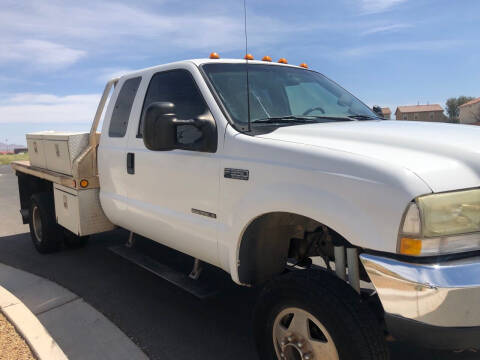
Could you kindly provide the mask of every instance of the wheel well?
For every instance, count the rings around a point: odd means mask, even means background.
[[[321,256],[327,261],[333,260],[333,246],[350,245],[346,239],[329,227],[315,220],[301,215],[285,212],[274,212],[262,215],[253,220],[244,232],[241,241],[240,247],[238,269],[239,279],[242,284],[256,285],[265,282],[273,276],[283,272],[289,258],[298,264],[313,256]]]
[[[49,193],[53,195],[53,189],[51,181],[46,180],[30,175],[19,172],[17,172],[18,184],[20,200],[20,204],[22,219],[24,224],[29,223],[31,197],[34,193],[45,192]]]

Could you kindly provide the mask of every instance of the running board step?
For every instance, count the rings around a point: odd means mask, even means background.
[[[213,289],[204,282],[200,280],[195,280],[183,273],[173,269],[166,265],[146,255],[135,248],[129,248],[123,245],[109,247],[110,250],[120,256],[151,272],[169,282],[188,292],[196,297],[200,299],[205,299],[218,293],[218,289]]]

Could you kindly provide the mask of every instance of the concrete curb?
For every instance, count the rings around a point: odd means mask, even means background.
[[[77,295],[56,283],[36,275],[0,263],[0,308],[15,326],[38,356],[39,360],[148,360],[146,354],[125,334],[116,325]],[[49,335],[50,341],[40,341]]]
[[[35,356],[40,360],[68,360],[66,355],[33,313],[16,297],[0,285],[0,310],[23,337],[30,347]]]

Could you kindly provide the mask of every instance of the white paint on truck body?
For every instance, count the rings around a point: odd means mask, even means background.
[[[430,193],[480,186],[480,128],[455,125],[393,121],[359,121],[302,125],[282,127],[268,134],[253,136],[240,133],[230,125],[217,104],[197,66],[207,62],[241,62],[241,60],[193,60],[169,64],[140,71],[122,78],[116,88],[106,113],[98,154],[102,208],[113,223],[222,268],[231,273],[233,280],[238,281],[237,266],[241,237],[248,225],[257,217],[270,212],[285,211],[309,217],[331,227],[355,245],[379,251],[396,252],[398,231],[405,208],[415,197]],[[155,152],[146,149],[141,138],[136,137],[144,96],[151,78],[156,72],[181,68],[191,73],[216,121],[218,133],[218,148],[215,154],[180,150]],[[130,116],[127,133],[124,138],[108,138],[109,121],[118,91],[125,80],[137,76],[143,76]],[[249,181],[224,178],[224,168],[244,169],[249,171]],[[128,175],[126,169],[126,152],[135,153],[135,175]],[[216,214],[217,218],[209,218],[192,212],[192,208]],[[272,63],[271,66],[290,66]]]

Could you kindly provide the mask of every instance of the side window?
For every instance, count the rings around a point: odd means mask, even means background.
[[[125,81],[118,95],[112,114],[110,122],[109,131],[109,137],[124,137],[126,133],[131,110],[134,100],[136,94],[141,81],[141,77],[135,77]]]
[[[175,106],[175,111],[176,115],[179,120],[185,120],[197,118],[210,113],[208,108],[195,82],[188,70],[179,69],[156,73],[151,80],[145,98],[142,110],[137,137],[142,137],[142,127],[144,114],[149,105],[155,102],[172,102]],[[184,129],[180,129],[177,141],[183,144],[188,144],[197,140],[202,135],[199,131],[191,126],[185,126]]]

